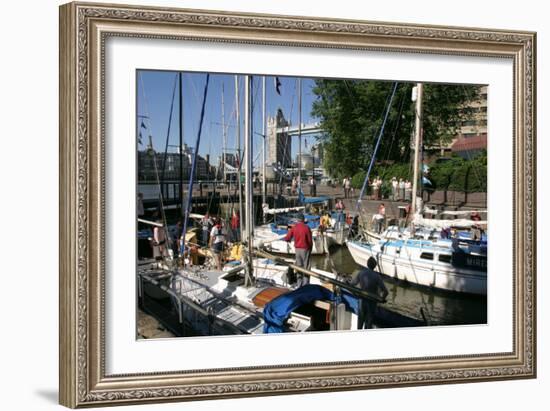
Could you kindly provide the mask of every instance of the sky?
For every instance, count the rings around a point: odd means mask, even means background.
[[[137,95],[137,129],[142,135],[142,144],[137,145],[140,151],[148,145],[148,135],[151,134],[154,149],[164,153],[167,135],[169,139],[169,151],[175,152],[179,141],[179,72],[138,70],[136,79]],[[212,74],[209,81],[199,153],[202,157],[210,153],[211,163],[215,164],[223,146],[222,107],[222,94],[224,102],[224,116],[227,132],[227,146],[230,152],[237,148],[235,105],[235,76],[231,74]],[[182,90],[183,110],[183,142],[194,148],[198,133],[206,73],[183,72]],[[284,116],[293,125],[299,124],[298,95],[297,77],[279,77],[281,84],[281,95],[276,93],[274,77],[266,76],[266,109],[268,117],[274,116],[279,107],[283,110]],[[262,136],[262,76],[253,76],[253,125],[254,129],[253,150],[254,165],[261,164]],[[320,120],[311,116],[311,108],[316,97],[311,90],[314,85],[313,79],[303,78],[302,83],[302,123],[309,124]],[[239,75],[241,131],[241,147],[244,148],[244,76]],[[302,136],[302,152],[308,152],[315,140],[314,136]],[[298,138],[294,136],[292,143],[292,158],[298,153]],[[172,117],[170,122],[170,112],[173,100]]]

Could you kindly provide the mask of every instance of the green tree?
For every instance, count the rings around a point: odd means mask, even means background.
[[[326,132],[321,139],[325,152],[324,165],[330,173],[339,177],[357,174],[360,170],[367,171],[383,120],[386,108],[394,83],[389,82],[362,80],[333,80],[321,79],[317,81],[313,91],[317,97],[312,108],[312,115],[321,119],[321,126]],[[456,133],[461,121],[466,119],[473,114],[465,107],[465,103],[479,99],[480,86],[456,85],[426,84],[424,88],[423,123],[423,139],[426,146],[448,142]],[[414,126],[414,103],[410,100],[414,83],[399,83],[395,96],[392,103],[376,160],[389,160],[402,163],[409,162],[410,154],[410,141]]]

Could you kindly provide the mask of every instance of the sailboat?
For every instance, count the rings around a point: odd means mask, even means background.
[[[411,206],[412,224],[405,229],[397,226],[391,226],[378,236],[369,236],[365,239],[347,240],[347,246],[355,262],[366,267],[369,258],[373,257],[377,260],[380,273],[392,278],[427,287],[456,292],[480,295],[487,295],[487,241],[482,238],[478,240],[463,238],[456,235],[452,238],[443,238],[442,231],[458,223],[457,221],[427,220],[422,217],[422,200],[416,197],[417,190],[422,113],[422,101],[423,85],[419,82],[415,88],[416,98],[415,146],[413,190],[413,200]],[[479,225],[487,222],[466,222],[465,225]]]
[[[292,331],[297,332],[330,329],[348,329],[357,323],[357,298],[379,298],[339,280],[334,274],[300,268],[254,249],[252,207],[252,133],[250,121],[251,115],[251,76],[245,76],[245,190],[246,220],[244,235],[244,252],[241,260],[237,260],[221,270],[217,270],[198,266],[181,266],[171,255],[159,262],[143,261],[138,264],[138,301],[144,310],[158,315],[161,322],[178,335],[208,335],[255,334]],[[188,200],[185,215],[183,232],[186,232],[188,219],[191,209],[191,198],[195,162],[199,146],[209,77],[207,76],[204,93],[201,117],[190,175]],[[317,284],[311,284],[297,288],[293,283],[291,270],[301,272],[317,279]],[[184,240],[180,254],[185,257],[187,245]]]

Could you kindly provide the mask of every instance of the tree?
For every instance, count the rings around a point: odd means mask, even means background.
[[[325,153],[324,165],[330,173],[339,177],[346,175],[354,175],[359,171],[368,169],[394,83],[390,82],[363,80],[336,80],[318,79],[313,90],[317,98],[312,107],[312,115],[321,119],[321,127],[327,132],[321,137]],[[479,99],[480,86],[456,85],[426,84],[424,90],[424,106],[423,137],[424,145],[446,143],[456,134],[461,121],[472,115],[471,110],[466,107],[466,103]],[[402,163],[410,161],[410,141],[414,126],[414,103],[410,100],[414,83],[400,83],[393,99],[377,156],[377,160],[390,160]]]

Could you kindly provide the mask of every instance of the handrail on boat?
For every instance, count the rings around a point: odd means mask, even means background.
[[[342,281],[337,280],[316,272],[296,265],[262,250],[254,249],[253,253],[259,256],[272,259],[274,261],[288,266],[296,271],[306,274],[337,286],[348,291],[352,294],[356,296],[384,303],[386,299],[383,299],[379,296],[365,291]]]

